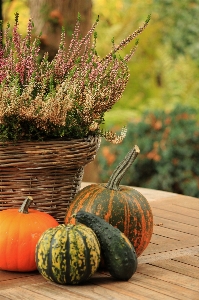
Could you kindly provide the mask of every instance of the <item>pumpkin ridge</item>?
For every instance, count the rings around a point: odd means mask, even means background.
[[[112,191],[110,191],[109,200],[106,214],[102,217],[106,220],[105,221],[109,223],[110,221],[109,222],[111,215],[112,217],[113,204],[114,192]]]
[[[50,248],[53,248],[54,242],[53,238],[56,233],[57,233],[58,229],[58,227],[55,233],[53,229],[52,232],[54,234],[50,235],[50,240],[49,237],[49,231],[47,236],[46,238],[46,234],[45,233],[44,237],[46,240],[47,238],[50,245]],[[47,265],[53,264],[52,254],[50,252],[49,255],[46,254],[49,254],[45,252],[47,251],[44,251],[45,254],[47,259]],[[47,276],[50,276],[51,281],[56,280],[55,276],[54,278],[54,273],[53,268],[51,269],[47,269],[48,274],[50,275]],[[59,283],[58,281],[55,282]],[[46,246],[44,245],[43,245],[44,247]],[[50,274],[49,273],[50,271]]]
[[[14,229],[15,233],[14,235],[15,237],[18,232],[18,242],[21,238],[20,234],[21,232],[21,228],[23,231],[23,224],[21,227],[22,219],[20,217],[20,213],[18,213],[18,210],[15,210],[15,211],[17,214],[13,218],[11,214],[10,216],[12,219],[10,223],[11,230],[12,232],[13,224],[14,223],[19,225],[19,230],[17,230],[17,227],[13,226],[16,228]],[[12,264],[16,264],[15,265],[16,270],[19,270],[19,267],[20,259],[19,259],[21,244],[19,249],[19,247],[14,247],[16,246],[10,243],[11,249],[9,250],[15,249],[14,254],[12,250],[12,252],[14,256],[12,262]],[[8,231],[8,236],[10,236],[9,229]]]
[[[138,227],[138,231],[142,233],[142,234],[138,236],[139,243],[138,243],[137,247],[138,251],[142,252],[145,248],[145,240],[146,226],[145,219],[142,213],[143,211],[142,207],[138,201],[136,200],[135,199],[137,212],[139,212],[139,215],[138,213],[136,214],[140,217],[137,220]]]
[[[18,247],[15,247],[15,251],[13,253],[12,248],[12,244],[7,238],[6,243],[5,250],[6,252],[6,260],[5,258],[6,264],[6,269],[9,268],[10,262],[13,267],[13,263],[14,264],[16,269],[18,269]],[[7,236],[11,236],[14,229],[14,232],[17,232],[17,228],[12,224],[19,224],[15,222],[18,222],[21,220],[18,221],[18,215],[14,215],[13,217],[13,211],[14,213],[18,210],[14,209],[12,209],[12,213],[9,214],[7,221],[9,221],[9,225],[7,229]],[[13,254],[10,259],[9,255],[7,253],[11,253]],[[10,260],[11,258],[11,261],[8,262],[7,258],[8,256]]]
[[[130,208],[129,201],[127,201],[127,195],[125,192],[122,199],[124,207],[124,221],[123,219],[124,225],[124,229],[123,231],[126,236],[127,236],[130,229],[130,214],[131,216],[130,211],[131,213]]]
[[[75,283],[78,278],[79,281],[80,277],[77,278],[77,274],[79,277],[79,270],[77,262],[77,259],[79,255],[79,250],[78,252],[79,247],[77,244],[77,233],[72,230],[73,226],[74,225],[69,225],[69,228],[66,227],[67,238],[66,253],[67,251],[66,270],[66,282],[70,282],[72,281]],[[76,270],[77,267],[78,272],[74,270]],[[69,250],[70,248],[70,252]]]
[[[65,250],[65,245],[67,245],[69,241],[68,235],[63,232],[62,231],[63,225],[59,225],[54,232],[53,230],[52,233],[52,238],[50,243],[50,247],[51,251],[49,251],[48,258],[48,263],[49,267],[52,263],[52,268],[48,268],[48,272],[51,276],[51,280],[57,283],[61,284],[65,279],[67,271],[67,266],[64,266],[62,263],[63,260],[66,259],[67,254]],[[57,239],[62,241],[61,243],[57,243]],[[60,272],[59,272],[61,269],[61,275]]]
[[[85,281],[88,277],[89,279],[92,270],[91,265],[91,258],[90,251],[91,249],[87,247],[87,237],[84,235],[86,229],[88,232],[88,228],[86,227],[85,226],[85,230],[81,229],[78,228],[77,231],[82,240],[82,241],[84,245],[84,255],[86,258],[86,260],[84,262],[84,271],[85,271],[82,278],[82,281]],[[80,268],[79,266],[79,273],[81,269]],[[78,248],[79,250],[79,247]]]
[[[47,279],[47,268],[49,261],[48,256],[46,254],[46,250],[45,248],[49,242],[49,240],[50,238],[47,239],[46,235],[46,232],[44,232],[40,238],[36,246],[35,257],[36,262],[38,271],[42,274],[43,277]],[[42,240],[47,240],[47,242],[48,243],[42,243]],[[52,227],[51,229],[48,230],[49,236],[50,234],[50,230],[52,231]],[[40,265],[44,266],[43,267],[43,269],[40,269]],[[50,275],[49,278],[51,281]],[[37,252],[37,256],[36,254]],[[52,236],[51,237],[52,239]]]
[[[66,212],[65,221],[65,223],[70,223],[70,221],[68,217],[66,216],[70,216],[73,213],[79,211],[82,207],[82,203],[83,203],[85,198],[88,193],[88,188],[86,187],[81,190],[81,198],[76,201],[76,196],[75,196],[68,209]],[[95,186],[95,184],[91,184],[90,186],[89,184],[89,188],[92,190]],[[90,192],[89,193],[90,195]],[[78,197],[78,194],[77,195]]]
[[[86,258],[86,260],[84,262],[85,273],[83,274],[82,281],[83,281],[87,278],[89,277],[90,271],[90,252],[88,256],[88,250],[86,242],[86,238],[85,237],[81,231],[82,230],[77,229],[77,232],[79,236],[80,236],[82,241],[84,245],[84,255]],[[77,265],[78,271],[79,274],[81,272],[81,268],[78,263]],[[79,249],[79,248],[80,247],[76,248]],[[78,255],[79,257],[79,252]]]
[[[90,190],[89,191],[89,197],[87,197],[86,203],[86,209],[89,210],[93,207],[94,203],[94,199],[95,199],[98,193],[99,189],[97,185],[93,185],[92,189]],[[84,205],[84,204],[86,197],[84,198],[82,198],[81,205],[81,207],[77,210],[79,211]]]
[[[137,250],[140,254],[141,253],[144,251],[148,244],[147,243],[148,238],[149,238],[147,234],[147,221],[145,217],[144,216],[144,212],[148,211],[148,204],[146,209],[146,207],[147,201],[144,202],[143,200],[143,196],[141,194],[137,194],[139,195],[139,198],[136,197],[134,201],[136,209],[136,215],[138,216],[137,220],[137,224],[138,232],[142,233],[138,236],[137,235],[136,244]]]

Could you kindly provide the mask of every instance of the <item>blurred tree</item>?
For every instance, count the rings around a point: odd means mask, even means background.
[[[187,54],[199,63],[199,58],[198,54],[199,48],[199,20],[198,16],[199,12],[199,0],[182,0],[184,1],[166,0],[163,1],[159,0],[154,0],[154,7],[157,13],[158,13],[159,19],[164,25],[162,29],[162,41],[171,45],[170,49],[170,53],[175,59],[180,54],[187,55]]]
[[[106,129],[111,129],[114,124],[126,125],[129,120],[130,121],[142,115],[143,111],[147,108],[153,109],[162,108],[174,108],[177,103],[182,103],[194,107],[199,111],[199,103],[198,99],[199,87],[198,81],[199,77],[198,67],[199,31],[198,32],[199,20],[197,17],[199,10],[199,0],[187,0],[181,1],[167,0],[163,1],[159,0],[148,0],[144,1],[134,0],[111,0],[108,2],[105,0],[93,0],[94,5],[93,8],[94,14],[100,14],[100,21],[97,30],[99,32],[98,39],[99,53],[104,55],[111,46],[110,40],[114,35],[116,43],[134,30],[143,20],[149,14],[151,14],[151,20],[147,29],[140,37],[139,46],[134,56],[129,64],[130,74],[130,79],[121,99],[113,108],[105,117],[106,123]]]
[[[66,30],[66,43],[68,46],[77,18],[79,12],[81,16],[81,34],[85,35],[91,26],[92,0],[83,0],[85,1],[77,0],[36,0],[28,0],[30,11],[31,18],[33,19],[35,26],[35,30],[36,36],[42,32],[41,39],[41,52],[49,51],[49,58],[52,59],[56,53],[59,45],[62,26],[64,26]]]

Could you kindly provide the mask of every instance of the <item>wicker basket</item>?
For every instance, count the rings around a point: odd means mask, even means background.
[[[67,208],[80,188],[84,170],[84,166],[94,159],[100,144],[100,138],[93,138],[62,141],[28,142],[18,142],[14,144],[10,142],[4,143],[0,143],[0,210],[16,207],[20,206],[27,195],[33,196],[33,208],[49,213],[61,223],[64,219]]]

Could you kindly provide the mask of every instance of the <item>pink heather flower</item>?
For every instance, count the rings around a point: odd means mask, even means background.
[[[119,100],[125,88],[129,78],[129,72],[127,64],[135,52],[137,47],[137,43],[123,59],[117,55],[118,51],[122,49],[140,34],[147,26],[149,19],[137,30],[126,38],[117,47],[112,40],[112,50],[104,58],[100,58],[96,51],[97,34],[94,32],[99,20],[98,18],[84,38],[80,38],[80,23],[79,18],[76,24],[68,50],[66,52],[65,41],[65,32],[62,30],[60,45],[57,53],[51,63],[48,59],[48,53],[44,54],[43,58],[39,60],[39,36],[33,41],[31,40],[32,32],[34,26],[31,19],[28,21],[27,33],[24,38],[19,34],[18,27],[18,15],[16,13],[15,24],[12,30],[12,38],[10,35],[10,26],[8,25],[4,33],[4,44],[2,45],[2,34],[0,31],[0,119],[2,124],[6,118],[13,117],[16,121],[15,128],[20,127],[23,122],[27,121],[34,130],[43,130],[48,134],[54,127],[56,137],[58,132],[61,137],[70,137],[70,131],[78,137],[96,133],[102,135],[99,125],[103,122],[104,113],[112,108],[115,103]],[[105,137],[110,140],[116,143],[121,141],[125,136],[124,131],[119,138],[113,133],[106,133]],[[25,128],[22,128],[23,136],[26,136]]]

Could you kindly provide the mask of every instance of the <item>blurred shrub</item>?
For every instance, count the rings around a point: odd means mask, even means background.
[[[163,110],[149,111],[144,113],[141,120],[129,123],[126,137],[122,144],[116,145],[111,145],[103,141],[98,154],[97,159],[99,166],[99,174],[101,182],[107,182],[114,169],[125,156],[130,149],[136,144],[140,147],[140,153],[135,161],[126,173],[122,180],[121,184],[133,186],[137,186],[168,191],[192,196],[199,197],[199,125],[196,117],[197,111],[193,108],[178,105],[172,111],[168,112]]]

